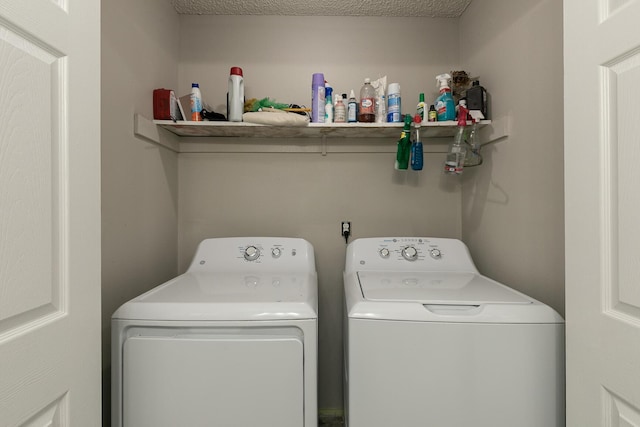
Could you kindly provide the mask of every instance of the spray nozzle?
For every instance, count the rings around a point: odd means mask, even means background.
[[[446,73],[436,76],[436,80],[440,83],[439,84],[440,89],[445,88],[449,88],[449,80],[452,78],[450,74]]]

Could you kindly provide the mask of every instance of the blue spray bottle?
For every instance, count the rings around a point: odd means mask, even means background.
[[[456,119],[455,103],[451,91],[449,84],[449,80],[451,79],[451,75],[445,73],[437,76],[436,79],[439,83],[439,91],[440,95],[436,98],[435,104],[435,108],[437,112],[437,121],[450,121]]]
[[[414,125],[416,133],[415,141],[412,142],[411,151],[411,169],[418,171],[423,169],[423,145],[420,139],[420,128],[422,119],[418,113],[414,118]]]

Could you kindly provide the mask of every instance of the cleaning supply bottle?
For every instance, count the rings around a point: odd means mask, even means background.
[[[341,95],[337,95],[336,98],[335,110],[334,115],[334,122],[337,123],[345,123],[346,121],[346,108],[343,102],[343,98]]]
[[[325,108],[324,123],[333,123],[334,117],[334,107],[332,97],[332,87],[325,82]]]
[[[202,97],[201,92],[199,88],[199,83],[192,83],[192,87],[190,95],[191,117],[191,121],[202,121],[202,114],[201,116],[202,108]]]
[[[466,90],[467,105],[469,110],[474,110],[474,113],[479,111],[481,115],[473,114],[472,115],[480,119],[488,119],[487,91],[480,84],[479,79],[472,82],[472,87]]]
[[[458,111],[458,125],[455,136],[449,147],[444,166],[444,172],[447,174],[461,174],[463,171],[466,154],[466,148],[464,138],[466,124],[468,111],[466,107],[466,101],[460,100]]]
[[[419,117],[420,115],[421,123],[424,121],[425,117],[425,105],[426,107],[425,101],[425,97],[424,93],[420,93],[419,96],[419,101],[417,105],[417,108],[416,113]]]
[[[240,67],[231,67],[228,84],[227,115],[228,120],[234,122],[241,122],[244,109],[244,91],[243,72]]]
[[[370,78],[365,78],[364,83],[360,91],[359,112],[358,121],[360,122],[371,123],[375,122],[375,106],[376,92],[371,83]]]
[[[433,104],[431,104],[428,113],[428,122],[436,122],[437,120],[437,113]]]
[[[455,103],[449,85],[450,75],[445,73],[437,76],[436,79],[439,83],[439,91],[440,95],[436,98],[435,106],[437,113],[437,121],[444,121],[455,120]]]
[[[471,167],[481,165],[483,161],[480,151],[481,146],[478,133],[478,122],[474,118],[471,128],[467,141],[467,145],[468,145],[464,162],[464,167]]]
[[[397,144],[397,150],[396,159],[394,167],[397,170],[404,170],[408,169],[410,156],[411,146],[411,124],[413,120],[410,114],[406,114],[404,120],[404,125],[403,130]]]
[[[401,104],[400,83],[392,83],[388,85],[388,97],[387,122],[399,123],[402,119],[401,112]]]
[[[351,89],[347,107],[347,121],[350,123],[354,123],[358,121],[358,103],[355,97],[354,89]]]
[[[417,113],[414,118],[415,135],[415,139],[412,143],[411,148],[411,158],[410,162],[412,170],[418,171],[423,169],[423,145],[420,139],[420,130],[422,119]]]
[[[312,77],[312,105],[311,109],[312,111],[311,122],[316,123],[324,123],[325,111],[325,82],[323,73],[314,73]]]

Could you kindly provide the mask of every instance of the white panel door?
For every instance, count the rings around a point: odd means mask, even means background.
[[[99,48],[100,0],[1,0],[0,5],[0,423],[1,427],[24,426],[70,426],[87,427],[100,425],[100,180],[99,101],[100,79]]]
[[[567,384],[567,423],[568,427],[615,426],[625,427],[640,426],[640,28],[640,0],[564,0],[565,46],[565,173]]]

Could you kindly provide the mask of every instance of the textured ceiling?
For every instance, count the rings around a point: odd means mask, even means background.
[[[174,7],[179,14],[199,15],[203,14],[214,15],[276,15],[299,16],[375,16],[459,18],[472,0],[306,0],[170,0]]]

